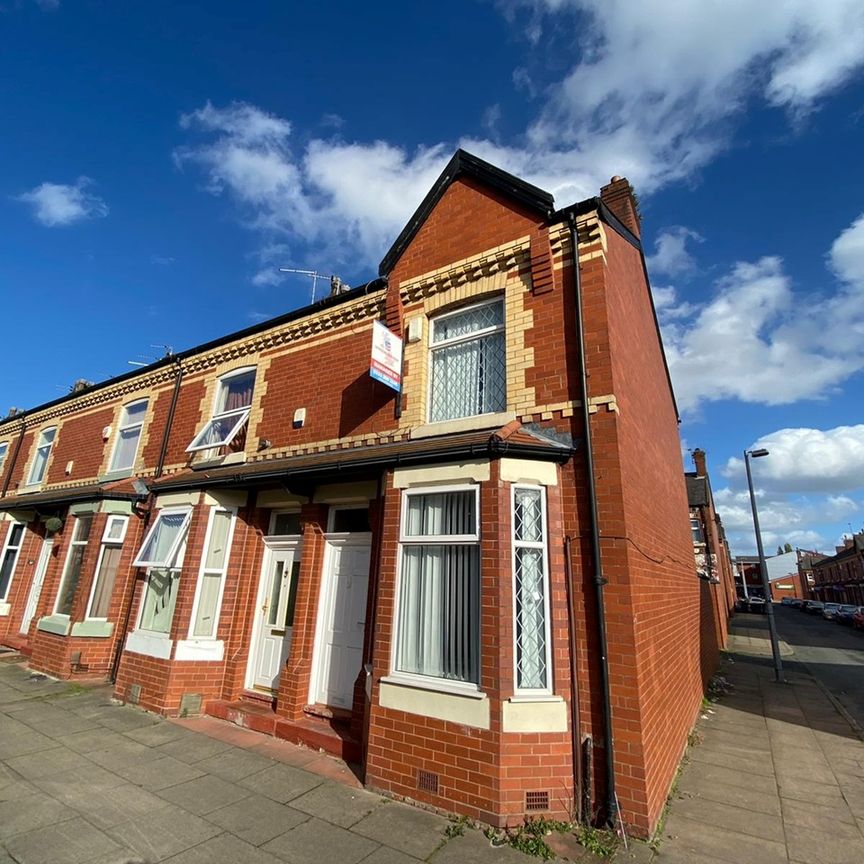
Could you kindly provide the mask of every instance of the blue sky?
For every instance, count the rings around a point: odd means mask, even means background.
[[[765,541],[830,549],[843,532],[864,524],[864,425],[862,417],[864,338],[864,8],[859,1],[712,4],[667,0],[631,4],[609,0],[438,0],[431,16],[405,4],[193,3],[0,0],[0,287],[4,300],[6,374],[0,389],[0,407],[30,407],[62,395],[75,378],[104,379],[161,354],[160,344],[182,349],[308,302],[308,283],[278,274],[279,265],[335,271],[353,285],[375,276],[377,262],[455,148],[460,145],[552,191],[559,206],[595,193],[614,173],[629,176],[640,196],[649,268],[683,420],[684,447],[706,448],[715,491],[736,553],[753,549],[740,455],[744,447],[767,446],[773,454],[755,464]]]

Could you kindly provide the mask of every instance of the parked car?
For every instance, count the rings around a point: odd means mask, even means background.
[[[822,617],[828,620],[833,620],[841,607],[840,603],[829,602],[824,604],[822,611]]]
[[[858,611],[855,612],[852,617],[852,623],[854,628],[858,630],[864,630],[864,607],[858,607]]]
[[[807,601],[803,609],[805,611],[810,614],[817,614],[821,615],[822,611],[825,605],[822,601]]]
[[[781,601],[781,605],[786,606],[791,606],[795,605],[796,598],[787,597],[783,597]]]
[[[790,598],[790,605],[796,608],[800,608],[805,601],[801,598]]]
[[[765,599],[759,596],[750,596],[748,603],[748,611],[752,613],[765,614],[766,610],[766,603]]]
[[[864,610],[864,607],[847,604],[843,604],[837,612],[834,619],[836,622],[845,626],[852,626],[854,614],[859,610]]]

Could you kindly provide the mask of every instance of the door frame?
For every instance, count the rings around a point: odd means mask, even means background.
[[[316,704],[322,672],[321,661],[322,655],[321,640],[324,629],[324,618],[326,606],[325,598],[332,585],[332,573],[330,567],[332,559],[332,549],[337,546],[368,546],[371,554],[372,540],[372,532],[351,532],[347,533],[328,533],[324,535],[325,545],[317,608],[308,698],[309,704]],[[367,584],[367,593],[371,582],[372,562],[370,553],[370,571]],[[365,631],[368,621],[364,621],[364,641]]]
[[[28,635],[31,622],[36,615],[43,587],[55,541],[54,535],[50,535],[43,538],[27,597],[26,603],[22,614],[22,618],[19,628],[19,635]],[[32,607],[26,629],[24,627],[24,621],[32,604]],[[38,593],[34,594],[37,584],[37,578],[42,571],[38,586]]]
[[[264,550],[257,588],[249,646],[249,653],[244,681],[244,688],[249,691],[264,692],[264,688],[255,685],[255,669],[258,658],[257,654],[263,621],[261,610],[265,597],[267,577],[272,561],[273,553],[281,551],[298,550],[302,561],[302,535],[297,535],[288,539],[281,537],[277,539],[263,538]],[[278,688],[269,691],[275,696]]]

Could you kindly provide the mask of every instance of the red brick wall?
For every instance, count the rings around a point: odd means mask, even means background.
[[[111,406],[79,416],[74,416],[65,422],[55,438],[51,461],[45,482],[50,485],[86,479],[94,479],[98,476],[107,443],[103,441],[102,430],[113,423],[114,411]],[[68,461],[73,461],[73,470],[68,476],[65,472]]]

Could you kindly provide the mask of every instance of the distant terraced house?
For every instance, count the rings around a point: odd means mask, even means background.
[[[597,196],[557,210],[551,195],[459,150],[386,255],[375,279],[304,307],[0,421],[0,641],[29,655],[31,667],[61,678],[110,678],[118,698],[167,715],[203,712],[358,762],[367,787],[498,825],[519,822],[527,815],[615,817],[646,836],[657,823],[720,646],[694,561],[674,402],[646,275],[636,203],[629,182],[616,177]],[[369,375],[374,329],[379,357]]]

